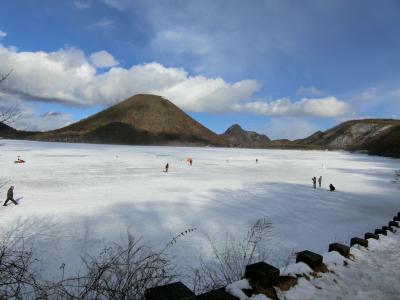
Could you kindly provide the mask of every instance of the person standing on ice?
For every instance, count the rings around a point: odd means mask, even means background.
[[[312,179],[313,183],[313,187],[315,190],[316,186],[316,177],[313,177]]]
[[[11,186],[8,191],[7,194],[7,198],[4,204],[3,205],[3,206],[7,206],[8,201],[10,201],[14,203],[16,205],[18,205],[18,202],[15,201],[13,195],[14,186]]]
[[[319,187],[321,188],[322,182],[322,176],[320,176],[318,180]]]
[[[168,173],[169,165],[169,163],[167,163],[165,167],[165,172]]]

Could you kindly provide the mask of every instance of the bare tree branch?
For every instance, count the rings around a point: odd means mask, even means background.
[[[214,289],[220,288],[235,281],[239,280],[243,277],[246,265],[259,261],[265,260],[266,255],[264,242],[268,242],[271,239],[272,225],[266,218],[261,218],[249,227],[246,237],[242,241],[228,235],[223,245],[217,245],[216,242],[208,238],[210,243],[211,251],[213,257],[209,259],[200,258],[200,264],[198,268],[193,269],[192,282],[192,286],[195,293],[202,293]]]
[[[10,70],[7,74],[3,75],[2,73],[0,76],[0,83],[1,83],[7,79],[12,72],[14,70]]]
[[[17,105],[14,105],[9,107],[3,106],[5,107],[0,106],[0,123],[4,123],[7,124],[11,123],[17,119],[20,115],[21,112]],[[13,70],[11,70],[6,74],[0,74],[0,84],[2,83],[9,77]]]

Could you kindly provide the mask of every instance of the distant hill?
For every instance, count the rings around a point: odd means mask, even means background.
[[[328,149],[360,150],[369,150],[369,148],[373,146],[368,146],[375,141],[379,140],[384,136],[390,137],[397,132],[395,128],[400,125],[400,120],[384,119],[366,119],[362,120],[353,120],[342,123],[324,132],[319,131],[304,139],[294,141],[298,144],[305,145],[311,145],[324,147]]]
[[[0,122],[0,137],[10,137],[14,135],[16,136],[18,135],[18,131],[11,127],[5,124]]]
[[[193,119],[171,102],[159,96],[140,94],[129,98],[90,117],[68,126],[60,129],[37,134],[34,139],[54,141],[88,142],[95,143],[140,144],[162,144],[191,145],[225,145],[224,141],[216,134],[205,127]]]
[[[224,132],[221,136],[228,142],[230,146],[238,147],[257,148],[263,148],[268,146],[271,141],[267,136],[253,131],[247,131],[243,129],[238,124],[234,124]]]
[[[1,122],[0,123],[0,138],[20,139],[23,139],[33,134],[33,132],[21,131],[15,129],[8,125]]]
[[[396,125],[392,127],[382,132],[382,133],[375,137],[363,142],[359,147],[361,149],[365,149],[369,154],[385,156],[398,157],[400,158],[400,125]]]
[[[218,146],[252,148],[299,149],[324,149],[356,151],[361,151],[371,154],[396,157],[400,157],[400,120],[386,119],[371,119],[347,121],[323,132],[319,131],[306,138],[293,141],[282,139],[272,141],[265,135],[250,131],[246,131],[236,123],[219,136],[193,119],[171,102],[159,96],[140,94],[129,98],[94,115],[66,127],[51,131],[43,132],[34,132],[18,131],[7,125],[0,123],[0,137],[15,139],[25,139],[49,141],[78,142],[116,144],[161,145],[169,145]]]

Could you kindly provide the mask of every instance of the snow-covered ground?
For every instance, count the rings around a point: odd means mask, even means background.
[[[301,299],[303,300],[322,299],[365,300],[363,299],[384,300],[396,300],[400,298],[400,274],[399,270],[400,262],[400,257],[399,253],[400,245],[400,235],[388,232],[388,236],[380,235],[380,240],[369,239],[369,244],[368,249],[357,245],[351,248],[352,259],[346,259],[336,252],[326,253],[324,256],[327,266],[331,272],[318,274],[318,276],[309,276],[310,281],[303,277],[298,279],[298,284],[286,292],[279,292],[280,299],[293,300]]]
[[[286,276],[297,277],[297,284],[286,291],[275,288],[279,299],[292,300],[334,299],[349,300],[363,300],[367,299],[380,300],[398,300],[400,293],[400,273],[398,269],[400,264],[400,258],[399,254],[400,244],[400,234],[388,232],[388,236],[383,235],[379,235],[379,240],[371,239],[368,240],[369,244],[367,248],[355,244],[350,250],[351,256],[347,259],[335,251],[323,254],[324,258],[324,262],[328,269],[328,272],[322,273],[315,273],[312,269],[302,262],[285,266],[281,268],[281,276]],[[226,291],[241,300],[254,299],[264,300],[271,299],[261,294],[247,297],[242,290],[252,288],[246,278],[226,286]]]
[[[0,182],[9,181],[0,191],[0,198],[4,199],[9,185],[15,185],[15,198],[21,198],[19,206],[0,207],[0,226],[2,233],[18,227],[15,236],[24,235],[26,242],[33,245],[43,262],[43,275],[52,276],[59,273],[59,265],[64,262],[68,273],[78,271],[81,254],[98,252],[107,242],[123,240],[128,232],[141,237],[157,248],[162,248],[176,235],[187,228],[198,228],[195,232],[181,239],[171,248],[182,267],[195,265],[200,254],[207,255],[209,249],[206,234],[218,241],[223,240],[228,233],[236,236],[245,235],[248,225],[265,216],[273,225],[273,238],[268,247],[269,254],[268,262],[277,266],[284,266],[290,253],[306,249],[321,253],[326,252],[328,244],[334,242],[348,243],[349,239],[386,224],[400,208],[399,184],[394,177],[395,171],[400,169],[400,160],[339,152],[231,149],[217,148],[153,147],[71,144],[2,140],[0,148]],[[323,175],[323,188],[312,189],[311,177]],[[326,187],[332,182],[338,190],[332,193]],[[18,154],[26,164],[13,164]],[[193,166],[189,166],[186,162],[188,156],[193,157]],[[161,172],[168,161],[170,173]]]

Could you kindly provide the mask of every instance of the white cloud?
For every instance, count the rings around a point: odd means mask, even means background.
[[[19,130],[44,131],[51,130],[66,126],[74,122],[72,115],[59,112],[50,111],[45,113],[39,113],[28,103],[19,99],[19,97],[10,97],[0,92],[0,110],[4,109],[8,109],[12,108],[18,111],[17,115],[9,125]]]
[[[115,66],[119,64],[119,63],[111,54],[106,51],[102,50],[94,53],[90,55],[90,60],[95,67],[100,68],[106,68]]]
[[[167,52],[172,51],[177,54],[187,53],[197,55],[199,56],[206,55],[212,52],[211,44],[209,40],[206,35],[193,34],[192,32],[187,32],[183,30],[175,31],[169,30],[165,30],[157,33],[151,43],[151,46],[156,49]]]
[[[129,5],[129,0],[102,0],[100,1],[107,5],[111,7],[120,11],[122,11],[126,9]]]
[[[172,101],[184,110],[199,112],[209,112],[244,111],[262,115],[279,116],[312,116],[328,118],[333,118],[351,115],[352,111],[350,105],[334,97],[312,98],[304,98],[294,102],[288,98],[284,98],[271,101],[252,101],[256,92],[260,90],[260,83],[255,80],[244,80],[232,83],[227,82],[221,78],[210,78],[198,75],[192,77],[183,68],[169,68],[157,63],[147,63],[126,68],[113,66],[118,63],[112,55],[105,51],[99,51],[87,57],[83,51],[73,48],[62,49],[54,52],[19,52],[13,48],[6,48],[0,44],[0,74],[13,70],[12,74],[3,83],[4,90],[9,94],[16,94],[28,99],[33,99],[85,105],[100,104],[111,105],[138,93],[148,93],[160,95]],[[99,72],[97,68],[112,67],[104,72]]]
[[[90,3],[86,1],[79,0],[75,0],[73,3],[76,8],[81,10],[86,9],[90,7]]]
[[[380,85],[373,85],[360,91],[352,96],[349,100],[351,104],[357,111],[361,115],[368,115],[376,117],[395,118],[399,118],[400,106],[400,91],[398,83],[394,84],[383,83]]]
[[[0,31],[0,39],[1,39],[7,36],[7,33],[1,30]]]
[[[3,84],[4,89],[10,94],[23,95],[25,98],[85,105],[98,104],[113,104],[135,94],[142,93],[151,93],[163,96],[171,100],[182,109],[199,112],[206,111],[226,111],[231,110],[233,105],[237,105],[252,98],[253,94],[259,90],[260,84],[254,80],[244,80],[233,83],[229,83],[220,78],[209,78],[202,76],[190,76],[183,68],[169,68],[157,63],[150,63],[139,65],[135,65],[130,68],[114,67],[100,74],[87,56],[81,50],[73,48],[62,49],[55,52],[21,52],[0,45],[0,74],[12,69],[12,74]]]
[[[288,98],[284,98],[268,102],[260,101],[251,102],[241,105],[236,105],[235,109],[238,111],[249,111],[258,114],[273,116],[312,116],[326,118],[331,118],[345,116],[351,114],[352,112],[351,106],[347,103],[336,98],[337,97],[329,96],[331,97],[317,98],[303,98],[299,101],[293,102]]]
[[[104,30],[109,30],[115,28],[115,24],[114,21],[109,19],[104,18],[99,21],[89,26],[90,27],[97,27]]]
[[[58,112],[47,112],[47,113],[39,115],[32,113],[20,119],[17,119],[15,123],[17,128],[22,127],[28,128],[29,130],[40,131],[45,131],[57,129],[68,125],[74,122],[72,115]]]
[[[267,128],[266,132],[267,136],[273,139],[291,139],[291,140],[295,139],[304,138],[309,136],[317,131],[318,127],[314,123],[307,120],[304,120],[292,117],[284,117],[280,118],[272,118],[267,124]]]
[[[298,89],[296,94],[300,96],[311,97],[320,97],[324,95],[324,92],[314,86],[304,87],[305,86],[300,86]]]

